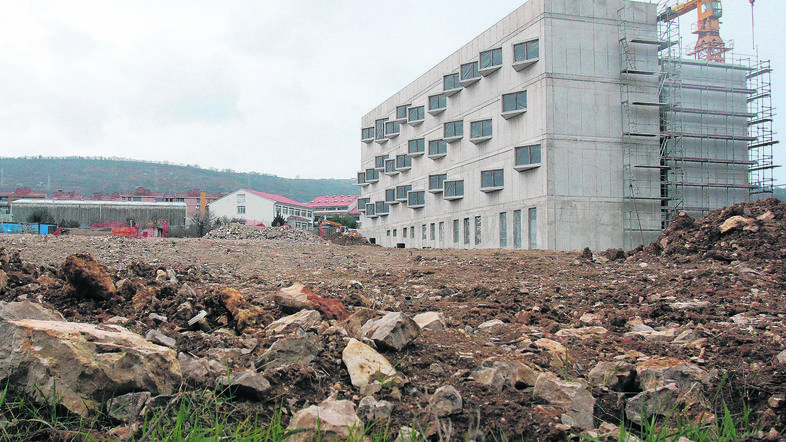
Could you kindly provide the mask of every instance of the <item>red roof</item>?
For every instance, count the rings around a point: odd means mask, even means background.
[[[320,196],[315,198],[310,202],[306,204],[309,207],[315,208],[324,207],[333,207],[348,206],[355,202],[361,195],[333,195],[329,196]]]
[[[277,202],[293,205],[302,206],[306,207],[306,204],[301,203],[285,197],[277,195],[256,191],[248,189],[241,189],[241,190],[252,193],[270,200]]]

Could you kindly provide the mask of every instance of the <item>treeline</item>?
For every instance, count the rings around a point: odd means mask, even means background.
[[[268,174],[236,172],[232,170],[203,169],[193,165],[179,165],[162,162],[141,161],[110,157],[36,157],[0,158],[0,190],[12,190],[16,188],[27,187],[37,192],[51,193],[60,190],[67,192],[75,191],[84,195],[102,192],[106,194],[117,192],[131,192],[139,186],[158,192],[184,192],[195,188],[212,193],[227,193],[242,187],[280,195],[305,203],[320,195],[358,194],[359,190],[353,179],[290,179]]]

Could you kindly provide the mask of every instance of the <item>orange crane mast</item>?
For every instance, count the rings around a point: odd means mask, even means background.
[[[694,32],[698,37],[696,45],[689,55],[694,55],[696,59],[722,63],[725,63],[725,53],[730,50],[720,36],[720,19],[722,15],[722,5],[720,0],[692,0],[667,8],[657,16],[660,22],[671,21],[693,10],[698,10],[698,21]]]

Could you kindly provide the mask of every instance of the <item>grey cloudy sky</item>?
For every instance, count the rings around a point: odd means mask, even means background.
[[[2,0],[0,10],[0,156],[108,156],[196,165],[201,167],[276,174],[283,176],[352,178],[359,165],[360,117],[523,3],[519,0],[333,0],[238,0],[222,2],[204,0],[134,1],[79,0],[59,1]],[[777,108],[786,109],[786,80],[781,19],[786,15],[784,0],[756,0],[756,38],[761,58],[771,58],[776,69],[774,85]],[[749,0],[724,0],[723,38],[735,40],[737,52],[752,53]],[[689,29],[695,14],[683,17],[683,29]],[[786,183],[786,167],[775,172],[781,183]],[[777,153],[775,162],[786,165],[786,155]]]

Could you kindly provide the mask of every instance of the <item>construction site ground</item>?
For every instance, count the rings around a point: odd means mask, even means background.
[[[786,365],[776,358],[786,347],[786,204],[772,199],[724,208],[698,221],[679,216],[655,243],[629,253],[620,250],[560,252],[536,250],[436,250],[394,249],[365,245],[353,238],[345,246],[281,228],[278,234],[260,236],[256,227],[238,226],[197,239],[131,238],[68,236],[0,235],[0,245],[12,259],[11,281],[35,278],[40,284],[11,284],[2,294],[2,301],[38,300],[55,308],[71,321],[99,323],[117,315],[131,319],[126,327],[142,334],[155,325],[147,316],[152,312],[171,318],[161,330],[178,338],[177,350],[197,353],[216,343],[179,336],[188,319],[177,313],[181,295],[175,292],[144,309],[126,302],[77,299],[63,295],[58,272],[67,255],[86,252],[107,266],[116,281],[134,276],[143,285],[156,285],[156,270],[172,270],[202,298],[197,303],[209,311],[211,327],[232,327],[231,320],[214,300],[216,292],[227,287],[238,289],[249,302],[266,306],[272,319],[285,315],[263,300],[283,287],[300,282],[322,297],[340,301],[349,311],[361,307],[415,314],[432,310],[444,314],[447,330],[423,333],[403,350],[386,355],[410,383],[402,387],[390,427],[429,425],[425,416],[429,395],[445,384],[455,385],[464,398],[466,412],[454,417],[455,434],[465,434],[474,424],[487,433],[533,440],[565,440],[567,430],[559,425],[559,414],[538,401],[529,387],[498,389],[473,382],[467,373],[492,356],[526,357],[548,367],[547,354],[517,346],[523,336],[552,338],[559,330],[583,327],[580,318],[593,314],[608,333],[588,338],[560,339],[570,355],[561,374],[567,378],[584,378],[596,364],[622,357],[647,358],[671,357],[690,362],[715,375],[713,386],[734,414],[748,406],[766,435],[772,428],[782,434],[786,428],[786,405],[773,399],[786,394]],[[328,348],[305,370],[287,373],[285,422],[299,408],[333,397],[358,401],[359,397],[341,363],[341,347]],[[699,329],[706,338],[700,345],[678,346],[626,334],[635,318],[656,330],[670,327]],[[619,424],[623,406],[617,393],[596,388],[595,419]],[[491,335],[477,332],[479,324],[496,319],[505,324]],[[721,233],[723,224],[734,217],[736,225]],[[252,406],[273,409],[277,404],[273,401]],[[271,343],[262,337],[256,355]]]

